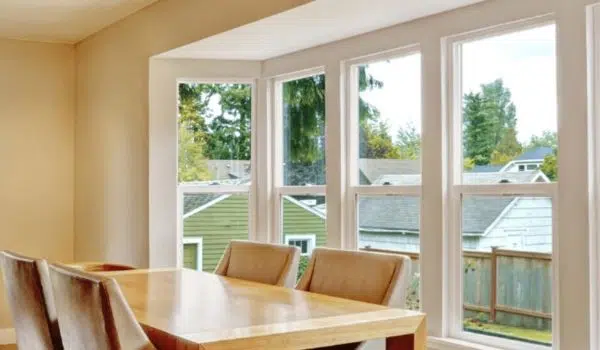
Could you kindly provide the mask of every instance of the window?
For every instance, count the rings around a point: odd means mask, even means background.
[[[350,177],[349,186],[354,215],[352,225],[356,233],[355,242],[357,249],[410,255],[412,261],[412,274],[407,294],[407,306],[412,309],[420,309],[419,269],[420,231],[421,138],[421,54],[414,48],[410,48],[349,62],[349,128],[350,149],[348,161]]]
[[[185,238],[184,236],[183,241],[183,267],[195,270],[202,270],[203,259],[202,250],[203,252],[202,237]]]
[[[180,235],[182,242],[180,263],[187,267],[213,271],[231,239],[248,239],[250,230],[249,221],[251,208],[249,204],[249,198],[252,180],[251,158],[252,92],[252,84],[210,84],[190,82],[181,82],[179,86],[178,149],[178,197],[180,208]]]
[[[286,244],[300,248],[301,254],[303,256],[310,256],[316,244],[316,234],[297,234],[295,235],[285,235]]]
[[[283,186],[302,186],[325,185],[325,74],[318,74],[307,77],[283,82],[281,87],[283,136]]]
[[[453,93],[451,121],[454,132],[451,136],[451,223],[450,228],[454,281],[461,281],[453,286],[454,336],[513,349],[521,349],[526,345],[552,346],[553,284],[552,250],[554,231],[553,219],[557,177],[556,160],[557,154],[555,25],[542,25],[520,31],[477,39],[473,34],[452,41],[451,46],[455,53]]]

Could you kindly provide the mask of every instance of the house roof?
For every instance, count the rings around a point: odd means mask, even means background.
[[[519,172],[482,172],[484,173],[467,172],[463,173],[463,182],[466,184],[494,184],[502,182],[515,183],[530,183],[534,181],[543,174],[539,171],[523,171]],[[384,175],[377,179],[373,184],[406,185],[418,185],[421,181],[421,174],[415,175]]]
[[[359,204],[359,227],[363,230],[381,231],[385,230],[394,231],[402,231],[418,233],[420,229],[420,202],[418,197],[398,196],[382,196],[372,197],[361,197]],[[514,197],[467,196],[463,201],[463,233],[482,235],[488,228],[514,199]]]
[[[497,172],[499,172],[503,167],[503,165],[476,165],[468,172],[477,173]]]
[[[373,159],[361,158],[359,161],[359,168],[362,173],[368,179],[370,183],[374,183],[379,178],[384,175],[389,174],[403,175],[412,174],[419,174],[421,171],[421,165],[419,160],[409,160],[387,159]]]
[[[514,161],[523,161],[532,160],[541,161],[548,155],[554,154],[553,153],[553,148],[549,147],[538,147],[526,151],[514,159]]]
[[[420,229],[420,202],[417,197],[401,196],[362,196],[359,202],[359,227],[363,230],[384,231],[388,230],[395,232],[401,231],[418,233]],[[486,231],[504,210],[516,197],[466,196],[463,201],[463,233],[481,235]],[[473,184],[489,184],[498,183],[502,180],[507,180],[514,183],[527,183],[535,181],[540,175],[540,171],[524,171],[511,173],[464,173],[466,183]],[[195,210],[224,196],[219,194],[186,194],[184,198],[184,214],[191,214]],[[378,181],[388,181],[395,185],[415,184],[420,182],[420,175],[383,175]],[[305,205],[301,205],[316,215],[327,213],[323,204],[312,207]]]

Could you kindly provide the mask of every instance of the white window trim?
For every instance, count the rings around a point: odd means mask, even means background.
[[[301,256],[309,256],[311,255],[313,250],[316,246],[316,234],[309,234],[311,233],[303,234],[285,234],[284,232],[285,240],[285,244],[288,245],[290,240],[306,240],[310,243],[309,244],[307,248],[308,252],[306,253],[301,253]]]
[[[182,241],[182,246],[181,250],[183,255],[183,250],[185,245],[191,244],[195,244],[197,249],[196,250],[196,270],[198,271],[202,271],[203,263],[203,250],[202,252],[203,246],[203,238],[201,237],[184,237]]]
[[[482,30],[447,37],[444,41],[446,53],[446,86],[448,87],[446,100],[448,133],[448,158],[447,163],[450,169],[448,178],[449,202],[448,266],[449,300],[448,315],[446,319],[449,337],[470,342],[512,350],[535,349],[548,349],[548,347],[484,335],[470,333],[463,330],[463,306],[462,227],[462,198],[466,195],[502,196],[507,195],[549,197],[553,204],[553,256],[558,257],[557,230],[557,214],[558,184],[552,183],[477,185],[462,184],[463,168],[462,141],[462,73],[460,45],[464,43],[530,29],[554,23],[554,15],[544,15],[537,17]],[[552,297],[553,317],[552,321],[553,339],[553,348],[557,348],[559,331],[558,312],[558,283],[557,260],[555,257],[552,261],[553,286]]]

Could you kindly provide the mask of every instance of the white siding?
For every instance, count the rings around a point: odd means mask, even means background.
[[[512,208],[495,225],[488,229],[489,231],[480,240],[477,248],[480,250],[488,250],[494,246],[506,249],[522,250],[538,252],[552,252],[552,203],[550,199],[546,198],[535,198],[527,197],[518,199]]]

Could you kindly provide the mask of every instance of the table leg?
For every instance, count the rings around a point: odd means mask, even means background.
[[[386,339],[386,350],[426,350],[426,322],[424,318],[423,320],[416,330],[414,334],[409,334],[400,336],[390,337]]]

